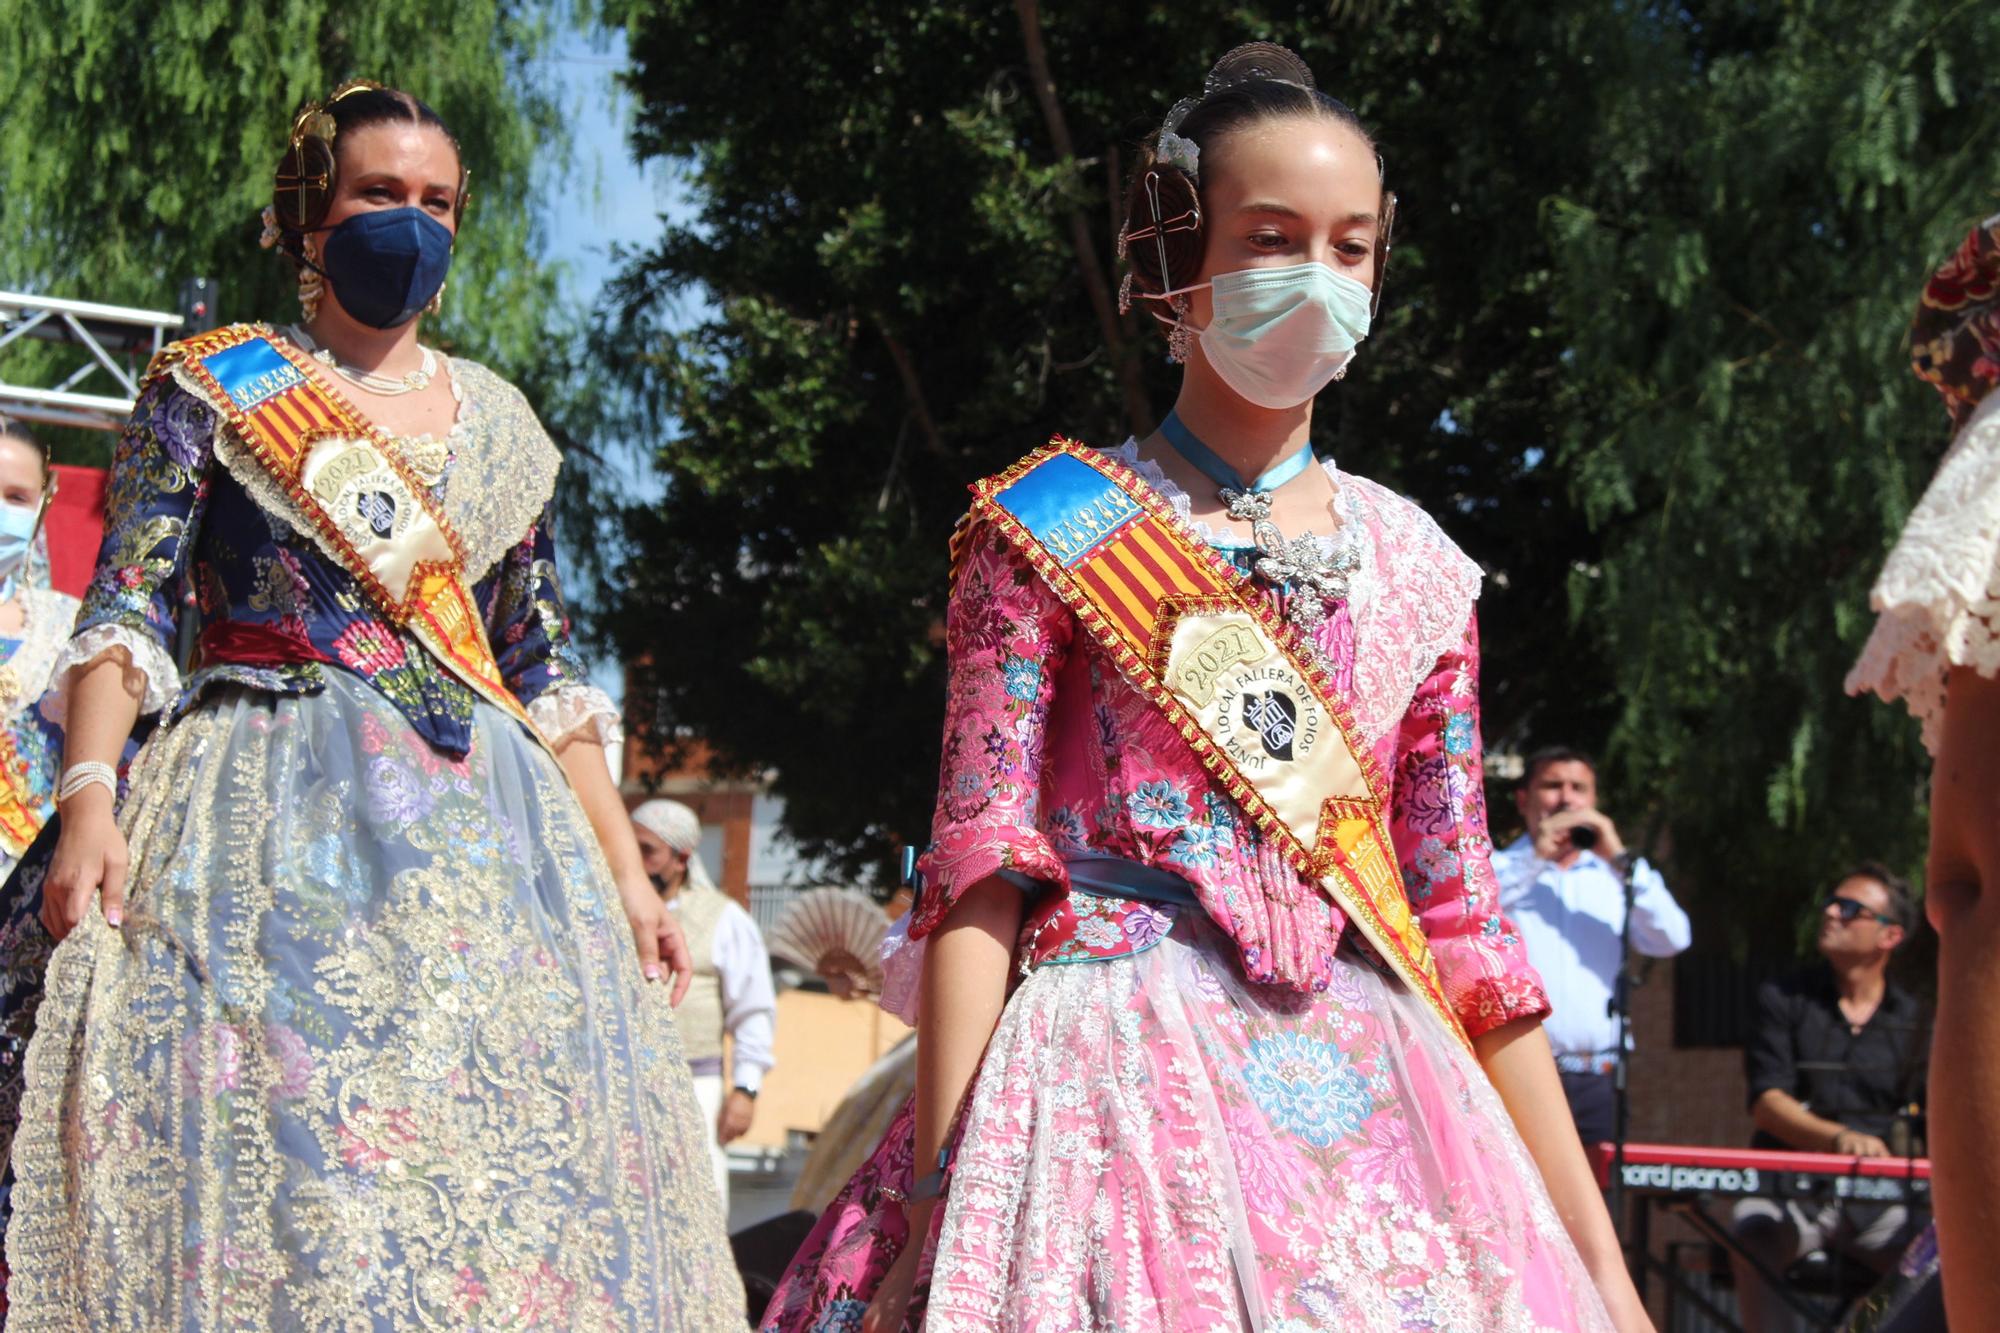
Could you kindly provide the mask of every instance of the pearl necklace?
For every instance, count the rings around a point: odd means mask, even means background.
[[[320,347],[304,330],[294,326],[288,326],[286,332],[319,362],[355,385],[380,396],[398,396],[423,390],[431,384],[437,372],[438,364],[434,352],[427,347],[419,347],[421,357],[419,367],[399,377],[359,370],[341,363],[330,350]]]

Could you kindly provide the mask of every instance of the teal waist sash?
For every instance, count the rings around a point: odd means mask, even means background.
[[[1102,897],[1179,906],[1199,906],[1190,883],[1179,874],[1119,856],[1092,852],[1066,853],[1063,857],[1072,891]],[[1001,870],[998,875],[1030,895],[1040,895],[1049,885],[1017,871]]]
[[[1095,962],[1135,955],[1154,947],[1172,931],[1180,907],[1200,908],[1189,882],[1178,874],[1117,856],[1086,852],[1064,856],[1071,890],[1066,894],[1045,894],[1031,907],[1023,924],[1020,969],[1025,974],[1047,964]],[[1037,892],[1045,886],[1009,875],[1010,879]]]

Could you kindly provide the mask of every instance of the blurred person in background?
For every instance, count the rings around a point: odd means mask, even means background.
[[[1886,976],[1893,955],[1915,924],[1915,911],[1908,885],[1880,864],[1864,863],[1841,877],[1821,904],[1815,942],[1822,961],[1760,989],[1757,1021],[1744,1055],[1749,1105],[1756,1132],[1751,1146],[1864,1157],[1909,1156],[1920,1151],[1915,1131],[1924,1101],[1930,1027],[1920,1002]],[[1836,1251],[1885,1273],[1922,1223],[1905,1205],[1748,1198],[1735,1205],[1733,1224],[1738,1241],[1771,1272],[1781,1274],[1799,1256],[1817,1250]],[[1763,1333],[1785,1306],[1741,1255],[1733,1256],[1739,1308],[1746,1333]]]
[[[41,994],[43,974],[53,942],[40,920],[39,883],[17,883],[13,871],[53,814],[62,750],[62,732],[38,707],[58,654],[70,636],[79,601],[50,587],[46,520],[56,487],[46,444],[26,425],[0,415],[0,881],[8,885],[0,907],[0,1165],[9,1161],[22,1088],[23,1059]],[[10,1210],[12,1169],[8,1164],[0,1178],[0,1234]]]
[[[753,1122],[757,1095],[774,1062],[776,999],[769,957],[760,931],[749,913],[714,884],[700,854],[701,824],[695,812],[682,802],[654,798],[633,809],[631,817],[645,869],[686,935],[693,971],[691,986],[676,1015],[698,1101],[711,1127],[711,1162],[726,1214],[729,1198],[727,1146],[747,1132]]]
[[[62,732],[36,707],[49,684],[58,655],[69,638],[80,601],[50,586],[45,519],[56,487],[46,446],[26,425],[0,415],[0,880],[10,873],[53,810]]]
[[[1550,747],[1529,756],[1514,797],[1527,831],[1492,857],[1503,909],[1520,933],[1549,994],[1553,1012],[1544,1023],[1578,1133],[1586,1145],[1611,1141],[1616,1135],[1615,1072],[1621,1056],[1622,1026],[1611,1006],[1626,959],[1626,876],[1631,878],[1630,944],[1647,957],[1672,957],[1691,943],[1691,925],[1658,871],[1642,858],[1631,859],[1614,822],[1597,806],[1596,766],[1587,755],[1567,747]]]
[[[1915,373],[1939,392],[1955,434],[1872,589],[1877,624],[1847,682],[1848,692],[1901,700],[1922,723],[1922,739],[1934,758],[1925,910],[1938,935],[1937,1001],[1927,1142],[1933,1163],[1939,1264],[1949,1314],[1954,1327],[1987,1327],[2000,1307],[2000,1153],[1994,1152],[1994,1129],[2000,1122],[2000,817],[2000,395],[1991,392],[2000,379],[2000,214],[1974,226],[1921,292],[1909,337]]]

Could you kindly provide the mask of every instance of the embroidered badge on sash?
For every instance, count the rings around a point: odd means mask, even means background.
[[[1465,1035],[1439,981],[1427,938],[1409,907],[1384,821],[1383,783],[1370,755],[1352,744],[1353,718],[1294,628],[1277,616],[1242,577],[1191,536],[1163,500],[1129,468],[1073,442],[1059,439],[1005,472],[976,485],[972,516],[989,521],[1017,547],[1118,665],[1121,673],[1168,717],[1200,760],[1303,875],[1319,882],[1379,953],[1460,1039]]]

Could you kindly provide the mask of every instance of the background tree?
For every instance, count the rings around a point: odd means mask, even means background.
[[[570,9],[550,0],[469,0],[425,7],[379,0],[279,0],[247,6],[226,0],[183,0],[167,5],[118,0],[59,9],[18,0],[0,4],[0,288],[172,310],[181,280],[198,275],[218,279],[217,311],[227,319],[296,317],[290,270],[256,245],[272,176],[295,106],[352,76],[372,77],[411,90],[435,107],[458,134],[471,174],[472,200],[438,332],[443,343],[493,364],[545,400],[566,388],[564,355],[545,355],[556,304],[555,274],[540,260],[535,205],[537,151],[563,135],[559,106],[534,62]],[[44,346],[16,344],[0,365],[24,375],[60,356]],[[75,431],[58,449],[104,448],[107,440]]]
[[[781,14],[669,1],[629,11],[641,154],[686,162],[700,214],[626,271],[624,322],[606,332],[609,357],[654,412],[667,498],[622,516],[631,561],[611,632],[652,663],[643,683],[654,729],[691,728],[737,766],[775,769],[792,828],[809,847],[871,865],[892,836],[923,837],[935,771],[944,539],[970,481],[1057,430],[1109,442],[1165,408],[1172,380],[1149,333],[1123,320],[1120,343],[1144,376],[1141,404],[1093,302],[1092,268],[1107,271],[1130,149],[1226,46],[1265,37],[1291,45],[1375,128],[1403,208],[1384,317],[1350,380],[1321,402],[1315,443],[1415,496],[1485,565],[1486,725],[1499,750],[1564,740],[1604,751],[1609,800],[1673,865],[1712,946],[1741,952],[1787,940],[1827,876],[1862,853],[1918,868],[1925,766],[1908,720],[1838,689],[1868,627],[1865,589],[1944,441],[1943,417],[1904,371],[1903,330],[1921,277],[1971,221],[1995,207],[1998,19],[1976,2],[1802,0],[1786,6],[1419,3],[1036,7],[971,12],[801,0]],[[692,332],[664,334],[669,298],[694,287],[714,301]]]
[[[1872,625],[1866,591],[1949,437],[1939,400],[1908,373],[1906,331],[1923,279],[1976,221],[2000,208],[2000,108],[1992,72],[2000,58],[2000,18],[1989,6],[1921,0],[1804,0],[1779,7],[1710,3],[1626,12],[1589,32],[1591,101],[1571,132],[1572,151],[1591,168],[1583,187],[1550,190],[1546,207],[1563,372],[1555,380],[1562,445],[1555,458],[1604,540],[1604,559],[1572,574],[1571,598],[1614,677],[1618,712],[1609,736],[1617,790],[1647,794],[1709,942],[1760,948],[1795,936],[1800,913],[1841,869],[1866,855],[1921,870],[1926,762],[1903,710],[1843,697],[1840,684]]]
[[[1569,135],[1595,95],[1585,71],[1555,61],[1584,21],[1480,3],[1346,7],[1331,21],[1322,5],[921,7],[800,0],[780,12],[683,2],[633,9],[628,19],[640,154],[685,163],[699,214],[630,265],[622,282],[623,318],[601,330],[604,358],[625,378],[635,433],[655,435],[668,494],[620,516],[625,561],[606,627],[631,660],[641,728],[660,740],[691,731],[742,770],[774,769],[790,832],[851,869],[882,869],[889,843],[925,837],[937,768],[946,535],[966,504],[965,486],[1058,431],[1112,443],[1166,409],[1175,379],[1146,320],[1105,318],[1117,208],[1132,148],[1232,43],[1263,37],[1291,44],[1377,129],[1403,209],[1384,314],[1353,376],[1322,404],[1315,441],[1349,466],[1411,491],[1487,566],[1488,730],[1499,736],[1600,736],[1609,721],[1609,677],[1551,590],[1599,551],[1546,455],[1555,443],[1559,361],[1540,199],[1590,179]],[[671,333],[688,291],[710,302],[694,328]]]

